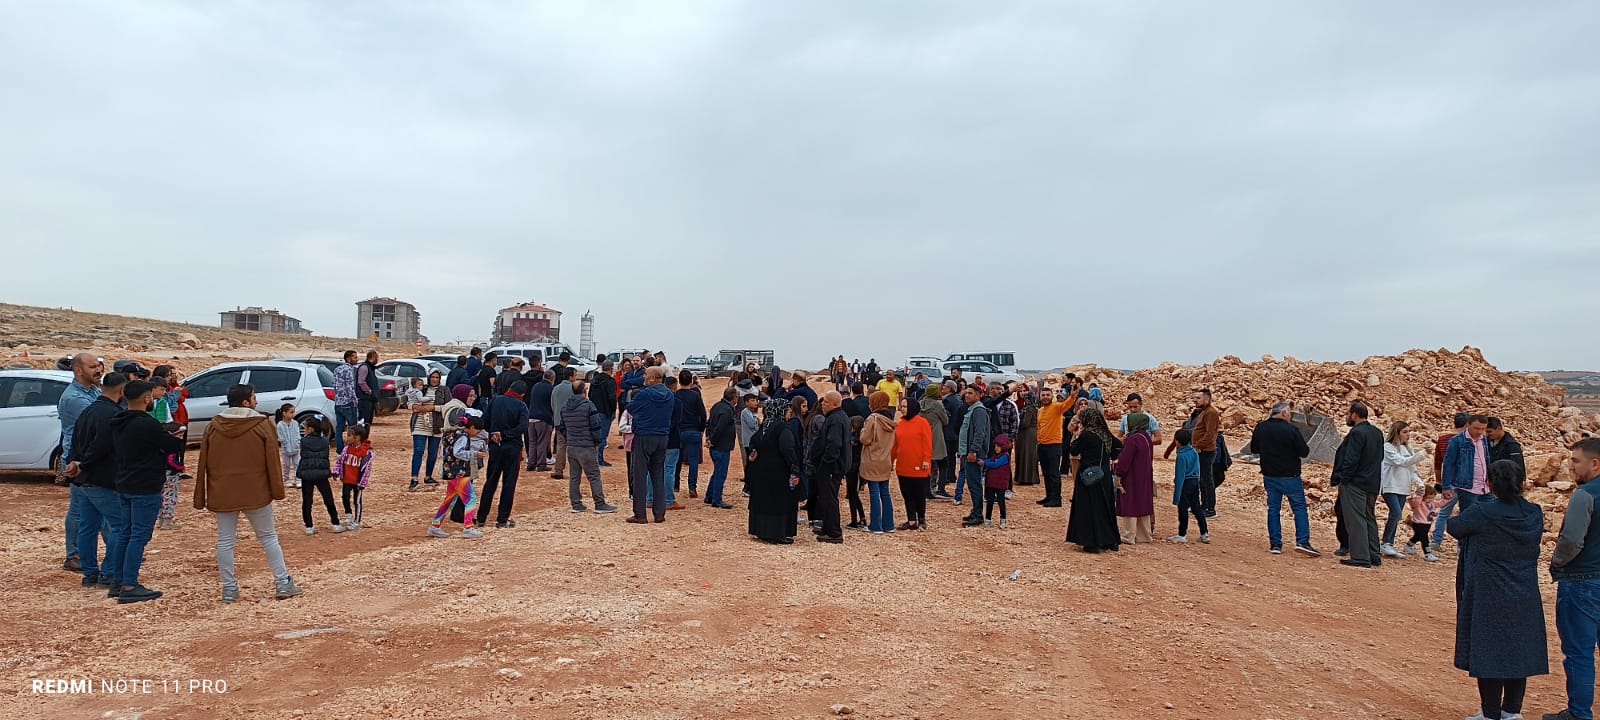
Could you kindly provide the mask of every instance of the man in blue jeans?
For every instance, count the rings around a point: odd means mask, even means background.
[[[1283,499],[1288,498],[1294,519],[1296,534],[1295,551],[1307,556],[1317,557],[1322,554],[1311,545],[1309,520],[1301,472],[1303,459],[1309,455],[1309,447],[1301,431],[1291,423],[1292,407],[1288,402],[1280,402],[1272,408],[1270,417],[1256,427],[1246,452],[1259,456],[1267,500],[1267,521],[1271,554],[1281,554],[1283,546],[1280,514]]]
[[[356,369],[358,354],[353,350],[346,350],[343,355],[343,364],[334,371],[334,382],[336,421],[335,444],[336,451],[342,452],[344,448],[343,437],[348,426],[357,424],[359,418],[357,406]]]
[[[958,438],[958,458],[962,465],[966,489],[970,498],[972,510],[963,520],[963,527],[975,527],[983,524],[983,503],[984,467],[982,461],[990,456],[992,448],[990,434],[990,417],[988,409],[980,402],[981,394],[975,386],[970,386],[963,391],[963,399],[967,406]],[[957,484],[957,503],[963,485]]]
[[[723,509],[731,509],[732,505],[723,500],[723,491],[736,439],[737,427],[736,417],[738,412],[735,403],[738,397],[738,391],[733,385],[724,389],[721,401],[713,405],[710,411],[705,434],[705,443],[710,452],[713,467],[705,498],[706,504]]]
[[[160,507],[167,467],[167,456],[183,450],[183,440],[163,427],[149,412],[154,385],[146,380],[127,383],[124,393],[127,408],[111,419],[117,469],[115,480],[116,491],[120,494],[123,513],[121,539],[123,544],[117,584],[112,587],[120,604],[143,602],[159,598],[162,593],[139,584],[139,574]]]
[[[1551,575],[1557,583],[1556,623],[1564,659],[1568,705],[1559,713],[1545,715],[1546,720],[1592,720],[1596,681],[1595,651],[1600,639],[1600,481],[1600,438],[1588,438],[1573,446],[1571,461],[1574,476],[1581,485],[1571,496],[1551,564]]]
[[[1463,432],[1452,438],[1448,443],[1441,467],[1441,481],[1445,498],[1454,503],[1456,515],[1463,513],[1482,497],[1488,495],[1487,468],[1490,463],[1487,433],[1487,417],[1480,415],[1471,415]],[[1443,528],[1447,521],[1446,510],[1442,510],[1436,525]],[[1440,543],[1435,543],[1435,550],[1439,549]]]
[[[101,396],[80,414],[74,428],[74,443],[71,456],[65,459],[64,473],[72,482],[71,492],[80,500],[80,518],[78,539],[84,586],[109,588],[119,579],[120,557],[111,549],[125,544],[121,535],[124,519],[120,497],[115,489],[116,466],[110,421],[119,413],[127,376],[121,373],[109,373],[101,380]],[[102,527],[106,527],[106,555],[103,562],[99,562],[97,546]]]
[[[59,398],[57,411],[61,430],[61,441],[62,451],[60,464],[63,470],[73,450],[74,430],[78,418],[100,395],[101,377],[105,370],[104,362],[96,356],[88,353],[80,353],[72,358],[70,366],[74,375],[74,379]],[[81,570],[78,546],[79,522],[84,501],[81,493],[70,493],[68,511],[64,523],[64,540],[65,558],[63,569],[76,572]],[[68,479],[64,475],[57,480],[59,484],[67,484]]]

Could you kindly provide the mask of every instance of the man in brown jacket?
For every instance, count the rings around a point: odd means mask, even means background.
[[[233,385],[227,393],[228,408],[219,413],[207,427],[202,437],[194,489],[194,508],[215,512],[218,530],[216,554],[223,591],[222,602],[231,604],[238,599],[239,590],[235,573],[234,551],[240,514],[247,518],[266,555],[276,581],[276,599],[286,599],[302,594],[289,574],[275,528],[273,501],[285,498],[277,434],[272,421],[255,410],[257,403],[252,385]]]
[[[1200,486],[1201,500],[1208,517],[1216,517],[1215,479],[1215,465],[1218,448],[1218,434],[1220,430],[1220,412],[1213,406],[1211,390],[1201,389],[1195,393],[1195,403],[1200,413],[1193,430],[1193,445],[1199,454],[1200,470]]]

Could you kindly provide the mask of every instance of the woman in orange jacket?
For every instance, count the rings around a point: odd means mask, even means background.
[[[895,467],[908,519],[900,528],[904,530],[926,529],[926,495],[933,462],[933,428],[926,418],[921,417],[919,403],[907,402],[904,416],[895,428],[893,452]]]

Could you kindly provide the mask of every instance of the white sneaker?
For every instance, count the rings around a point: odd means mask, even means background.
[[[1414,555],[1418,553],[1418,551],[1415,543],[1411,543],[1406,545],[1403,550],[1403,553],[1407,555]]]
[[[476,528],[468,528],[462,532],[461,537],[467,539],[478,539],[483,537],[482,531]]]
[[[1186,536],[1180,535],[1173,535],[1166,538],[1166,543],[1187,544],[1188,541]]]
[[[362,524],[359,522],[352,522],[347,525],[348,529],[353,531],[361,529]]]
[[[1014,492],[1010,490],[1007,490],[1004,497],[1007,499],[1013,499],[1014,495]]]
[[[1438,556],[1430,552],[1424,556],[1425,561],[1430,562],[1438,562],[1439,560]]]
[[[1008,519],[1002,518],[1000,521],[1000,529],[1008,529]]]
[[[315,534],[315,530],[314,527],[306,527],[305,530],[306,535],[310,536]]]
[[[1204,544],[1209,544],[1211,541],[1211,536],[1207,533],[1202,533],[1199,538],[1200,542]]]
[[[336,534],[343,533],[347,531],[343,524],[337,524],[332,527],[332,532]]]
[[[448,538],[450,534],[441,528],[429,525],[427,533],[430,537],[441,538]]]
[[[1394,559],[1403,559],[1404,555],[1394,548],[1393,544],[1383,544],[1380,548],[1380,552],[1384,557]]]

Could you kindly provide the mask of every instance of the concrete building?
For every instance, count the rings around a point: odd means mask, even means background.
[[[386,342],[415,343],[420,337],[420,314],[413,305],[393,298],[385,297],[376,297],[358,302],[358,321],[356,337],[365,339],[372,338]]]
[[[264,309],[258,306],[243,308],[236,306],[235,310],[220,312],[220,327],[224,329],[283,334],[312,334],[309,330],[303,328],[299,319],[287,315],[275,309]]]
[[[561,312],[533,302],[528,302],[501,309],[497,315],[494,327],[493,342],[499,344],[526,342],[559,341]]]

